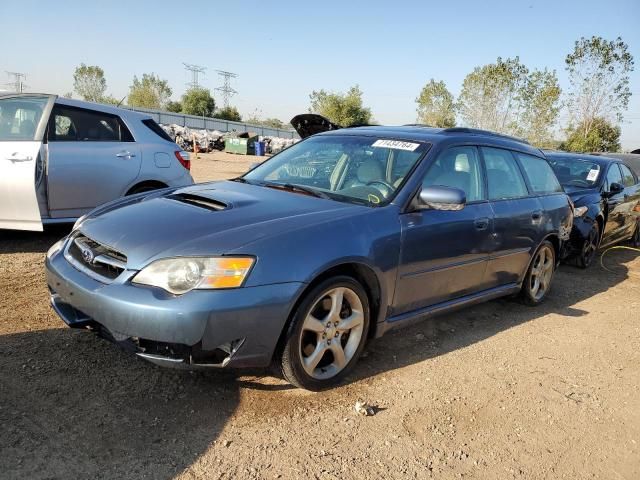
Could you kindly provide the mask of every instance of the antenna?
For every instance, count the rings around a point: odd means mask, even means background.
[[[229,101],[230,97],[238,93],[236,90],[231,87],[230,82],[232,78],[236,78],[238,75],[234,73],[229,72],[220,70],[216,70],[219,76],[223,77],[223,85],[220,87],[216,87],[215,90],[221,92],[223,99],[223,103],[225,108],[229,108]]]
[[[195,89],[200,88],[199,79],[198,77],[200,73],[204,74],[206,67],[201,66],[192,64],[182,63],[187,71],[191,72],[191,82],[188,82],[187,85],[190,89]]]
[[[5,85],[9,86],[13,86],[14,90],[18,93],[22,93],[27,86],[22,79],[26,79],[26,74],[18,72],[12,72],[6,71],[7,75],[13,78],[13,81],[6,84]]]

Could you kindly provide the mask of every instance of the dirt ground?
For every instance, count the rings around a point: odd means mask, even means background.
[[[0,478],[126,478],[179,479],[255,478],[354,479],[359,478],[640,479],[640,256],[630,251],[612,251],[603,258],[609,272],[596,263],[587,273],[566,265],[558,270],[548,302],[535,309],[507,300],[494,301],[401,330],[369,344],[366,353],[344,386],[318,394],[293,389],[270,372],[187,372],[163,369],[141,361],[91,334],[66,328],[49,307],[43,271],[44,252],[69,229],[57,228],[41,233],[0,232]],[[254,159],[217,154],[192,160],[196,180],[233,176],[245,171]],[[377,407],[375,416],[358,417],[352,407],[359,398]]]

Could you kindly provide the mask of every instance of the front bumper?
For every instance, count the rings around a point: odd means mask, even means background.
[[[95,280],[71,265],[60,250],[47,258],[45,263],[46,277],[54,310],[71,328],[88,328],[154,362],[168,365],[203,364],[210,366],[261,367],[269,365],[290,311],[304,284],[296,282],[225,290],[195,290],[181,296],[174,296],[158,288],[135,286],[129,283],[135,271],[125,271],[111,283],[107,284]]]

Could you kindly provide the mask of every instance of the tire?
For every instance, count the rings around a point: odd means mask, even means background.
[[[591,265],[598,249],[600,231],[599,224],[595,220],[587,236],[584,240],[581,249],[576,258],[576,263],[579,268],[586,269]]]
[[[337,385],[353,368],[365,345],[370,323],[370,311],[368,297],[363,287],[350,276],[337,276],[323,281],[307,293],[295,311],[279,358],[280,367],[284,378],[293,385],[307,390],[318,391]],[[336,308],[339,300],[341,308]]]
[[[550,289],[556,262],[556,254],[553,246],[549,241],[545,240],[538,248],[535,253],[532,260],[524,280],[520,294],[520,298],[524,304],[532,306],[538,305],[544,301]]]
[[[633,235],[630,241],[631,246],[634,248],[640,248],[640,220],[636,220],[636,227]]]

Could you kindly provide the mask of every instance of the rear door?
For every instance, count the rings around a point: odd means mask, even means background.
[[[117,198],[123,195],[139,175],[141,164],[141,153],[130,132],[119,116],[83,108],[79,108],[56,104],[53,109],[49,123],[48,144],[49,161],[48,174],[48,199],[51,218],[71,218],[80,216],[99,205]]]
[[[41,215],[38,204],[36,189],[36,176],[42,174],[43,164],[42,151],[42,141],[53,102],[56,97],[45,95],[21,95],[0,97],[0,228],[10,229],[42,231]]]

